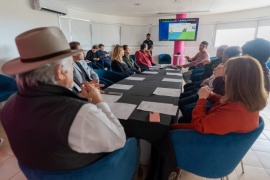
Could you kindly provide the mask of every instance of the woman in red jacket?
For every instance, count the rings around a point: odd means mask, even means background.
[[[171,129],[182,129],[186,128],[195,130],[202,133],[225,134],[232,132],[245,133],[256,129],[259,123],[259,111],[263,109],[266,105],[268,96],[264,87],[264,78],[261,66],[257,60],[248,56],[239,57],[230,59],[224,64],[225,82],[225,96],[213,94],[211,89],[208,87],[203,87],[198,91],[199,99],[192,113],[192,122],[188,124],[175,124],[171,125]],[[207,113],[206,109],[206,99],[208,99],[213,106]]]

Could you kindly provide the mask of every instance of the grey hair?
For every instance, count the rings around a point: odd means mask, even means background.
[[[70,67],[69,63],[72,61],[73,61],[71,57],[69,57],[64,59],[48,64],[44,65],[36,69],[23,73],[16,75],[17,85],[19,89],[23,89],[26,87],[31,87],[38,86],[39,83],[48,84],[57,84],[58,80],[55,73],[57,67],[61,66],[62,68],[62,73],[69,73],[70,69]]]

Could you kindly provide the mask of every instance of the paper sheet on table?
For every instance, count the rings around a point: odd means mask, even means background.
[[[108,104],[112,112],[118,119],[122,119],[127,120],[134,110],[135,109],[137,105],[124,103],[110,103],[112,104]]]
[[[162,67],[158,65],[154,65],[156,66],[149,66],[150,70],[152,68],[157,68],[158,69]]]
[[[142,72],[142,74],[158,74],[158,72],[154,71],[146,71]]]
[[[104,101],[105,102],[109,104],[111,104],[116,102],[123,96],[115,95],[101,94],[102,97]]]
[[[163,68],[157,66],[153,66],[148,68],[150,69],[148,70],[152,71],[156,71]]]
[[[178,108],[178,106],[174,106],[173,104],[159,103],[154,102],[142,101],[140,105],[139,105],[137,109],[145,111],[154,112],[156,112],[169,115],[176,115]]]
[[[174,82],[182,82],[182,79],[177,79],[169,78],[165,78],[161,81]]]
[[[167,68],[166,69],[166,70],[173,71],[179,71],[179,69]]]
[[[153,94],[163,96],[178,97],[180,96],[180,91],[181,93],[180,89],[164,88],[157,87],[155,91],[154,90]]]
[[[140,77],[129,77],[124,80],[133,80],[138,81],[142,81],[146,78]]]
[[[170,65],[168,64],[158,64],[154,66],[149,66],[149,69],[162,69]]]
[[[180,73],[172,73],[166,72],[166,75],[171,75],[182,76],[182,74]]]
[[[114,84],[112,85],[107,88],[119,89],[128,90],[132,88],[133,86],[134,85],[130,85],[118,84]]]
[[[164,68],[171,65],[172,64],[160,64],[161,67]]]

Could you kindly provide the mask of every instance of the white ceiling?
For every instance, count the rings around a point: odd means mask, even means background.
[[[158,13],[169,13],[176,14],[185,12],[189,14],[190,13],[196,15],[211,14],[229,12],[251,9],[263,7],[270,6],[270,0],[58,0],[66,3],[70,7],[96,13],[112,15],[129,16],[158,16]],[[140,4],[140,6],[135,6],[136,2]]]

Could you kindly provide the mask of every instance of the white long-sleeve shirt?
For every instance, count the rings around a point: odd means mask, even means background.
[[[126,136],[123,127],[120,123],[118,119],[114,116],[109,107],[107,103],[102,102],[95,105],[90,103],[83,105],[76,115],[72,125],[69,132],[68,139],[69,146],[75,151],[81,153],[90,153],[111,152],[124,146],[126,140]]]
[[[213,88],[213,83],[215,79],[216,78],[214,74],[209,78],[209,79],[208,83],[210,88]]]

